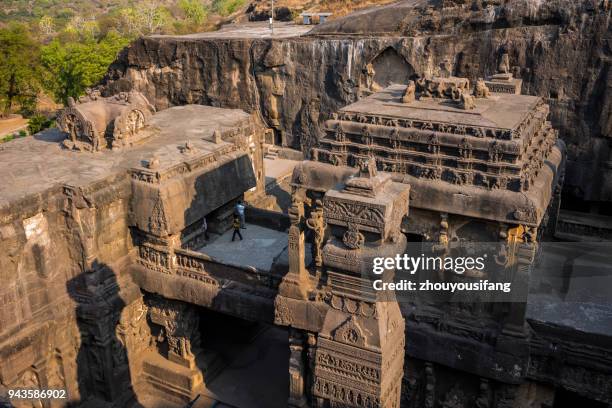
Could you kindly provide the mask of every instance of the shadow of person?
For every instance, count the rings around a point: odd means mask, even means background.
[[[94,261],[90,270],[75,277],[67,282],[68,292],[76,304],[76,319],[80,334],[80,344],[76,360],[76,370],[79,396],[80,400],[72,406],[104,406],[110,403],[118,407],[135,407],[139,405],[132,385],[127,345],[129,333],[125,330],[124,320],[130,319],[123,310],[131,302],[129,290],[127,294],[120,288],[115,271],[106,264]],[[128,321],[128,326],[132,323]]]

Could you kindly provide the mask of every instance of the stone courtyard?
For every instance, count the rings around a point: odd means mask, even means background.
[[[594,213],[611,191],[605,169],[582,196],[590,212],[577,214],[563,206],[568,184],[580,184],[579,166],[560,101],[538,88],[537,68],[528,68],[522,51],[533,48],[526,33],[509,40],[518,30],[549,34],[550,25],[566,26],[551,18],[545,24],[481,25],[479,12],[458,1],[407,1],[363,11],[314,27],[279,23],[274,34],[262,23],[228,26],[217,32],[174,36],[153,36],[137,40],[117,59],[100,85],[59,112],[56,128],[0,146],[0,333],[0,407],[82,407],[351,408],[551,408],[612,406],[612,300],[607,215]],[[491,253],[483,270],[458,274],[442,267],[424,273],[433,282],[507,281],[525,297],[519,301],[442,301],[433,297],[404,297],[374,290],[367,279],[377,258],[430,251],[440,257],[472,255],[481,245]],[[64,400],[8,401],[8,389],[66,389]],[[428,30],[442,30],[450,17],[471,22],[468,31],[441,36]],[[596,3],[579,11],[598,25],[610,7]],[[239,204],[246,204],[243,240],[232,241]],[[452,62],[443,57],[453,42],[466,48]],[[386,265],[380,279],[390,283],[400,271]],[[469,29],[493,33],[486,47]],[[489,11],[518,2],[486,1]],[[517,5],[514,13],[528,13]]]

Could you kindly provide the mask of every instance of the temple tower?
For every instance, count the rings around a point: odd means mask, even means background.
[[[291,387],[290,406],[305,406],[309,392],[312,407],[399,407],[405,341],[404,322],[396,299],[387,293],[374,291],[371,280],[374,257],[394,256],[405,251],[407,241],[400,231],[401,220],[408,211],[409,185],[393,182],[388,174],[377,174],[375,161],[363,160],[359,174],[327,191],[320,199],[311,200],[310,217],[303,221],[303,229],[311,229],[313,250],[310,272],[294,263],[304,262],[300,225],[303,204],[295,205],[300,209],[293,212],[293,222],[289,251],[290,272],[281,286],[281,294],[277,299],[277,323],[294,327],[291,338],[291,360],[290,367]],[[383,276],[384,280],[392,280],[393,270],[387,270]],[[319,285],[311,284],[316,279]]]

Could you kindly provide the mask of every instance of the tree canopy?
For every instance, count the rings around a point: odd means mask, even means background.
[[[28,30],[21,24],[12,24],[7,28],[0,30],[0,100],[2,104],[2,116],[8,115],[16,102],[22,105],[31,104],[36,98],[39,88],[38,78],[40,73],[39,46],[31,37]]]
[[[42,65],[46,71],[44,79],[45,88],[52,93],[56,100],[67,104],[68,97],[77,98],[83,94],[86,88],[92,86],[102,79],[108,67],[116,57],[119,51],[127,45],[129,40],[112,31],[99,41],[94,38],[89,38],[82,42],[71,42],[63,43],[57,38],[42,48],[41,55]]]
[[[42,90],[57,102],[66,104],[70,97],[77,99],[89,87],[93,86],[101,80],[120,50],[136,37],[161,33],[182,33],[202,31],[214,27],[215,18],[209,18],[209,14],[228,15],[245,4],[245,0],[141,0],[136,2],[131,0],[101,0],[95,4],[84,0],[4,0],[0,6],[0,114],[5,115],[20,108],[28,116],[35,114],[37,97]],[[11,19],[21,21],[21,24],[10,23]]]

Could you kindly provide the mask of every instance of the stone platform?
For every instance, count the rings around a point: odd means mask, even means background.
[[[278,328],[266,327],[248,344],[232,344],[232,341],[217,345],[216,351],[227,364],[215,378],[198,389],[200,396],[193,406],[195,408],[265,408],[285,406],[288,396],[287,362],[288,358],[288,340],[286,331]],[[186,405],[167,400],[146,390],[142,390],[138,395],[138,401],[141,407],[150,408],[182,408]],[[223,337],[223,333],[216,333],[214,337]]]
[[[249,115],[241,110],[223,109],[198,105],[190,105],[167,109],[152,116],[151,127],[142,131],[150,134],[142,144],[120,151],[105,150],[95,153],[72,151],[64,148],[61,143],[67,137],[55,128],[28,138],[19,139],[0,146],[0,172],[6,182],[0,183],[0,209],[12,201],[23,198],[28,195],[42,194],[45,190],[67,184],[78,188],[95,182],[114,178],[126,173],[128,169],[142,166],[156,154],[159,159],[161,168],[187,160],[190,156],[182,153],[182,148],[189,139],[197,151],[212,153],[230,145],[226,143],[215,144],[212,139],[215,130],[225,131],[231,129],[251,126]]]
[[[451,100],[441,100],[433,98],[423,98],[407,104],[401,103],[401,96],[406,87],[402,85],[393,85],[367,98],[358,101],[341,109],[339,113],[360,113],[366,115],[378,115],[386,117],[407,118],[421,121],[463,125],[469,127],[479,127],[501,129],[516,129],[541,102],[541,98],[535,96],[519,95],[493,95],[485,99],[478,99],[476,108],[469,111],[459,108]]]
[[[241,241],[238,237],[232,242],[233,229],[228,230],[223,234],[215,238],[207,245],[199,249],[199,252],[203,253],[223,263],[238,265],[245,267],[253,267],[263,271],[270,271],[274,261],[288,245],[286,232],[275,230],[252,224],[247,223],[247,228],[240,230],[244,239]]]
[[[309,32],[313,28],[310,26],[298,25],[291,23],[279,22],[275,21],[274,26],[274,33],[272,33],[267,22],[261,22],[234,24],[229,24],[224,26],[218,31],[175,36],[159,35],[151,36],[151,38],[203,39],[265,39],[269,38],[282,39],[301,36]]]

